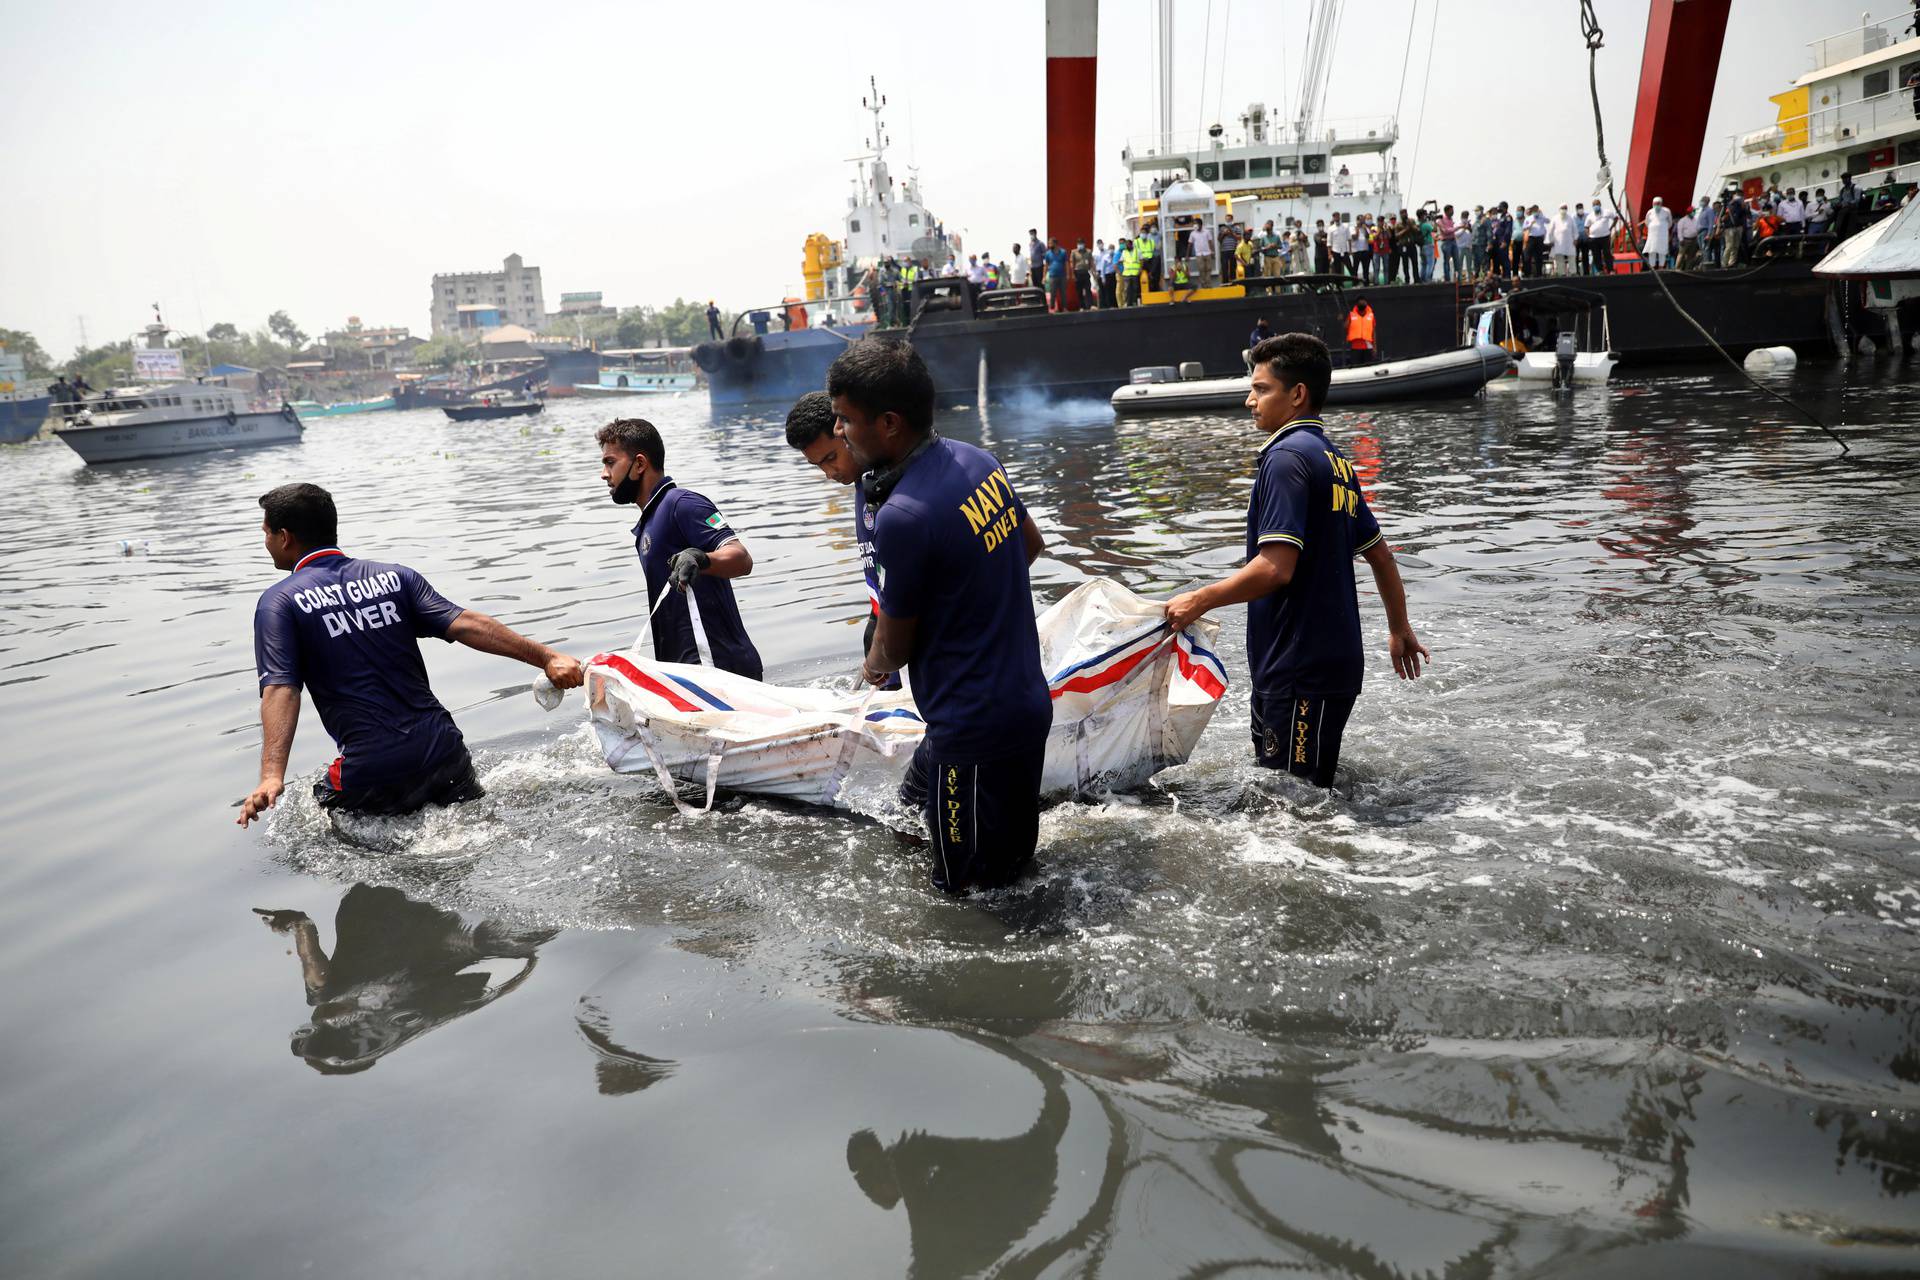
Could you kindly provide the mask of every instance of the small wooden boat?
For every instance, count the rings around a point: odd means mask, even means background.
[[[1453,398],[1474,394],[1509,369],[1509,353],[1495,345],[1473,344],[1455,350],[1429,355],[1334,369],[1326,400],[1328,406],[1401,400]],[[1135,370],[1136,380],[1116,390],[1109,400],[1115,412],[1124,415],[1151,413],[1243,409],[1251,385],[1251,375],[1227,378],[1172,377],[1176,369]]]
[[[443,410],[449,418],[455,421],[467,421],[504,418],[537,414],[544,410],[544,402],[537,399],[522,400],[497,400],[490,403],[482,402],[443,406]]]

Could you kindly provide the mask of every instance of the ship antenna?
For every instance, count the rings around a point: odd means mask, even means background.
[[[1581,0],[1580,28],[1590,56],[1590,92],[1594,113],[1600,184],[1605,190],[1638,256],[1643,252],[1636,224],[1621,208],[1606,155],[1603,121],[1597,87],[1597,52],[1603,47],[1604,35],[1592,6],[1592,0]],[[1793,409],[1835,441],[1843,454],[1850,453],[1850,446],[1834,430],[1809,410],[1755,378],[1675,298],[1665,280],[1666,269],[1656,268],[1650,271],[1659,287],[1679,315],[1755,389]]]

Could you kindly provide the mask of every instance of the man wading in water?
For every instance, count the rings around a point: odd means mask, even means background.
[[[804,394],[789,411],[785,426],[786,441],[835,484],[853,487],[854,530],[870,607],[861,647],[862,658],[872,647],[879,611],[879,586],[875,571],[872,532],[872,513],[857,482],[861,471],[844,439],[837,432],[831,397],[821,390]],[[897,672],[881,688],[892,690],[901,687]]]
[[[994,455],[971,445],[943,439],[933,429],[935,386],[921,357],[905,343],[869,337],[845,349],[828,370],[827,389],[844,438],[865,473],[859,482],[872,518],[879,614],[862,676],[875,686],[907,667],[926,733],[910,774],[926,778],[925,810],[933,846],[932,883],[948,893],[1006,885],[1028,869],[1037,843],[1039,795],[1046,738],[1052,718],[1051,696],[1040,663],[1028,568],[1043,546],[1041,537]]]
[[[596,437],[602,452],[602,477],[615,504],[640,506],[640,518],[632,531],[646,583],[654,656],[658,661],[699,664],[700,657],[687,600],[688,594],[697,603],[715,667],[758,681],[764,673],[761,659],[746,632],[728,579],[750,574],[754,563],[746,547],[709,499],[694,491],[680,488],[664,472],[664,444],[655,426],[643,419],[618,419],[601,428]],[[660,596],[670,582],[679,592],[661,602]]]
[[[354,559],[337,548],[337,512],[329,492],[312,484],[288,484],[262,495],[264,544],[275,565],[289,575],[262,594],[256,607],[254,626],[263,738],[259,786],[244,800],[238,824],[244,827],[281,797],[304,685],[341,754],[312,789],[322,807],[391,815],[484,796],[458,726],[431,691],[417,639],[430,635],[539,667],[557,688],[578,687],[585,677],[580,662],[513,631],[485,614],[452,604],[407,566]]]
[[[1265,438],[1248,508],[1245,567],[1219,582],[1175,597],[1165,606],[1168,623],[1177,631],[1219,606],[1248,603],[1247,644],[1252,680],[1252,736],[1258,764],[1308,778],[1317,786],[1332,787],[1345,724],[1361,688],[1364,666],[1352,558],[1363,555],[1373,572],[1389,623],[1392,664],[1402,679],[1416,678],[1429,654],[1408,622],[1404,589],[1397,565],[1366,502],[1350,460],[1326,437],[1319,413],[1331,379],[1331,359],[1324,343],[1308,334],[1288,333],[1263,341],[1251,354],[1254,372],[1247,404]]]

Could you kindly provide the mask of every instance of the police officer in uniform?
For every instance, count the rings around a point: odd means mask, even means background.
[[[871,649],[879,610],[879,595],[872,542],[873,510],[867,505],[861,487],[856,483],[861,471],[846,443],[836,432],[836,421],[831,398],[823,391],[814,391],[798,399],[786,418],[786,441],[835,484],[853,487],[854,530],[870,607],[861,647],[862,658]],[[897,690],[901,683],[896,672],[880,687]]]
[[[418,638],[431,636],[540,667],[556,687],[580,686],[585,674],[580,662],[515,632],[485,614],[462,608],[439,595],[423,577],[407,566],[352,558],[337,547],[337,510],[326,489],[296,482],[261,496],[264,544],[276,567],[289,574],[261,595],[255,610],[254,633],[263,736],[259,784],[244,800],[238,824],[244,826],[279,801],[305,687],[340,753],[312,789],[322,807],[394,815],[483,797],[462,733],[431,690],[418,646]]]
[[[994,455],[974,446],[941,438],[933,428],[934,384],[924,362],[907,343],[871,337],[848,347],[830,366],[827,387],[844,438],[864,472],[860,482],[872,513],[879,614],[862,676],[876,686],[906,667],[927,733],[916,759],[926,778],[925,808],[933,852],[934,886],[953,893],[1008,884],[1028,868],[1037,843],[1039,794],[1046,739],[1052,716],[1050,690],[1041,667],[1028,570],[1043,541]]]
[[[654,656],[660,661],[699,664],[700,655],[687,602],[689,594],[699,609],[715,666],[758,681],[764,675],[761,659],[745,630],[729,580],[750,574],[754,563],[746,547],[710,500],[694,491],[680,488],[664,471],[664,444],[655,426],[643,419],[618,419],[601,428],[596,438],[602,452],[602,477],[615,504],[640,506],[640,517],[632,532],[646,582]],[[662,602],[661,594],[669,583],[678,591]]]
[[[1248,405],[1265,436],[1248,513],[1245,566],[1221,581],[1175,597],[1165,608],[1169,624],[1177,631],[1217,607],[1247,603],[1248,649],[1252,680],[1252,734],[1258,764],[1303,776],[1322,788],[1332,786],[1345,725],[1361,688],[1364,663],[1352,558],[1363,555],[1372,571],[1389,622],[1391,662],[1401,679],[1415,679],[1427,654],[1408,621],[1404,588],[1393,556],[1367,504],[1350,460],[1326,435],[1319,414],[1332,375],[1326,345],[1312,335],[1289,333],[1267,340],[1252,351],[1253,375]]]

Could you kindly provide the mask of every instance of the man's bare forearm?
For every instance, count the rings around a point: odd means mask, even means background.
[[[479,651],[509,658],[537,667],[543,667],[557,654],[554,650],[515,631],[488,615],[470,609],[461,613],[447,631],[447,638]]]
[[[1373,574],[1387,617],[1390,630],[1398,632],[1407,630],[1410,626],[1405,589],[1395,558],[1383,539],[1363,554]]]
[[[261,753],[260,782],[284,782],[300,708],[300,692],[297,687],[285,685],[269,685],[262,690],[260,711],[263,735]]]
[[[753,568],[752,556],[742,540],[735,538],[709,553],[709,564],[703,572],[707,576],[722,579],[728,579],[750,575]]]
[[[1198,590],[1206,611],[1228,606],[1247,603],[1285,587],[1290,582],[1292,567],[1298,553],[1294,549],[1270,544],[1233,574]]]
[[[321,945],[316,925],[309,919],[304,918],[295,923],[293,930],[296,952],[301,965],[303,982],[309,999],[316,998],[324,988],[327,980],[329,959]]]

